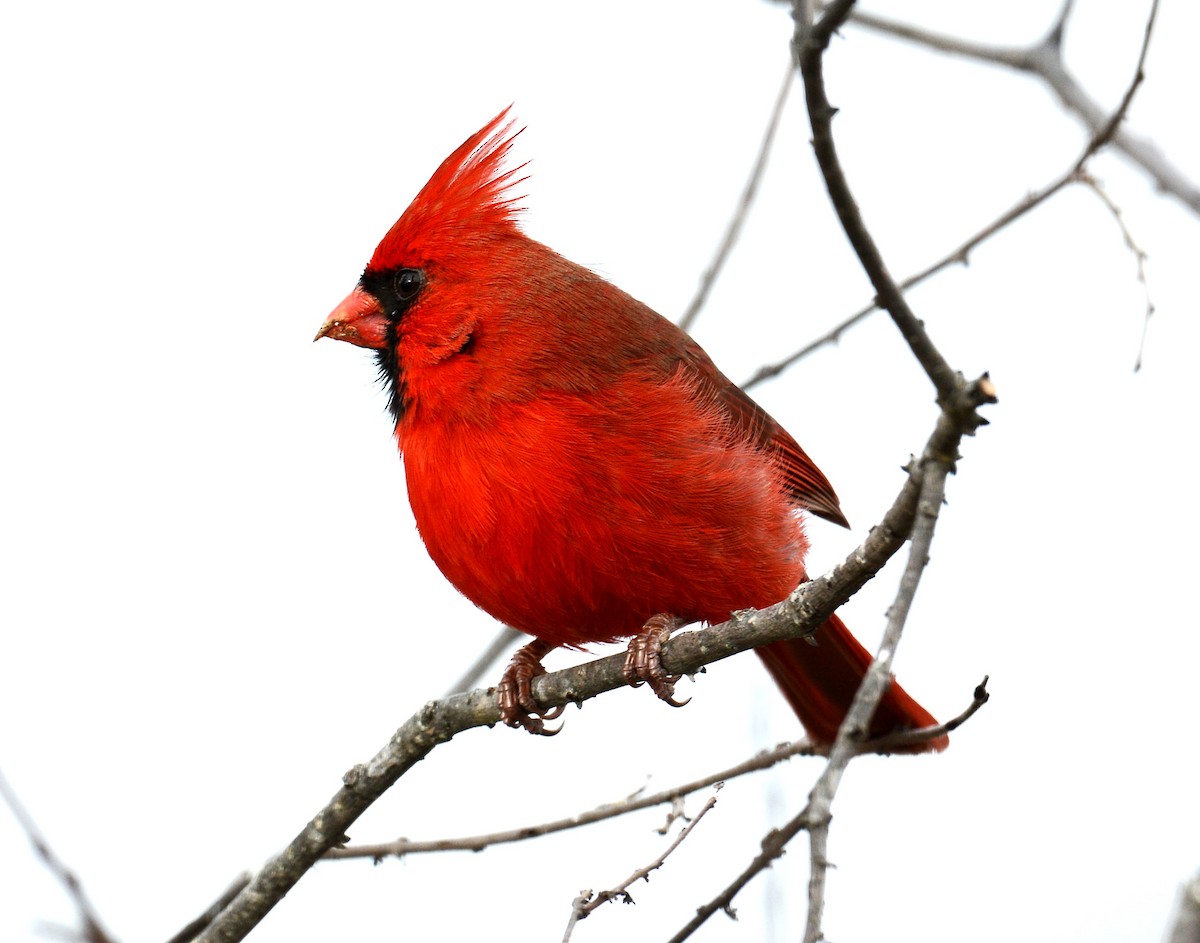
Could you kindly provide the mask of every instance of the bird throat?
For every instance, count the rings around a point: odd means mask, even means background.
[[[408,397],[401,364],[397,349],[397,335],[398,321],[394,320],[389,324],[387,340],[384,346],[375,351],[379,379],[388,393],[388,410],[394,421],[398,424],[406,411],[408,404]]]

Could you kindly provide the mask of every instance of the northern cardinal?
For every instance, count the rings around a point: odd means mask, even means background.
[[[515,656],[499,689],[504,721],[545,733],[529,684],[550,649],[632,638],[626,673],[632,684],[645,680],[669,702],[675,678],[665,676],[656,656],[672,627],[693,621],[722,622],[733,610],[775,604],[806,579],[803,510],[848,527],[830,483],[789,434],[723,374],[685,332],[601,277],[526,236],[516,224],[516,173],[503,163],[516,135],[507,108],[449,155],[378,245],[355,289],[335,309],[317,334],[374,350],[386,386],[414,517],[428,551],[440,570],[467,598],[494,617],[536,637]],[[782,641],[757,650],[812,739],[832,743],[871,657],[834,615],[808,640]],[[894,681],[874,716],[871,734],[937,723]],[[915,752],[943,749],[948,742],[944,736],[910,749]]]

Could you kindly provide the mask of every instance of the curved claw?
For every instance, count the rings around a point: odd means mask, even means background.
[[[502,722],[511,727],[520,727],[532,734],[544,736],[554,736],[562,730],[562,723],[556,728],[546,728],[544,721],[558,719],[565,709],[562,704],[544,711],[532,696],[531,683],[533,678],[546,673],[540,660],[555,647],[537,638],[521,648],[514,654],[497,687],[497,700]]]
[[[542,719],[551,721],[559,718],[565,710],[565,705],[558,705],[546,711],[542,711],[538,714]]]
[[[673,695],[673,690],[666,696],[659,694],[659,698],[669,706],[678,708],[686,706],[692,698],[688,697],[682,701],[676,700]]]
[[[506,721],[511,727],[521,727],[531,734],[549,737],[554,736],[561,732],[566,722],[561,723],[556,727],[547,727],[544,722],[547,719],[552,719],[560,714],[561,706],[549,713],[542,715],[535,713],[525,713],[511,722]]]
[[[565,727],[565,722],[553,728],[547,727],[544,722],[554,720],[560,717],[565,709],[565,705],[559,705],[545,711],[537,710],[525,710],[510,719],[505,719],[505,723],[512,727],[521,727],[531,734],[548,737],[557,735]]]
[[[657,697],[672,707],[681,707],[690,702],[690,698],[679,702],[674,696],[674,685],[683,676],[666,674],[661,662],[661,650],[673,630],[681,624],[680,620],[668,614],[659,614],[647,621],[641,633],[633,637],[629,644],[622,673],[626,681],[635,688],[644,683],[648,684]]]

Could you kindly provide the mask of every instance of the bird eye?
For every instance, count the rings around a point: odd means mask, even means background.
[[[423,275],[421,271],[416,269],[406,268],[398,271],[395,276],[394,286],[397,297],[402,302],[411,301],[417,294],[423,285]]]

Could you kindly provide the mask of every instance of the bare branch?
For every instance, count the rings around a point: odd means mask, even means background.
[[[200,915],[188,924],[166,943],[188,943],[215,920],[218,915],[248,886],[252,877],[249,873],[243,873],[237,877],[223,893]]]
[[[1107,145],[1118,130],[1144,77],[1143,69],[1159,4],[1153,0],[1135,73],[1116,110],[1099,128],[1070,168],[1040,189],[1024,197],[995,219],[938,260],[901,282],[898,287],[904,292],[954,264],[966,264],[970,254],[980,245],[1045,202],[1072,183],[1089,182],[1085,168],[1088,160]],[[836,343],[843,333],[881,308],[878,299],[863,307],[805,346],[781,360],[762,366],[741,386],[745,391],[778,375],[804,357],[827,344]]]
[[[1200,943],[1200,873],[1194,876],[1180,889],[1175,914],[1166,943]]]
[[[692,781],[647,795],[636,793],[623,800],[605,804],[575,815],[542,823],[460,838],[421,840],[402,838],[390,842],[349,846],[330,849],[324,856],[327,860],[372,858],[377,861],[387,857],[450,851],[479,851],[494,845],[518,842],[603,821],[668,803],[673,807],[666,825],[657,831],[664,835],[674,820],[682,816],[682,800],[686,796],[715,784],[767,769],[795,756],[828,755],[828,749],[805,738],[762,751],[736,765]],[[971,704],[958,715],[934,727],[893,732],[860,745],[859,752],[869,754],[897,752],[927,740],[939,738],[959,728],[988,700],[986,677],[975,690]]]
[[[1059,13],[1047,34],[1044,42],[1061,46],[1065,33],[1067,22],[1074,8],[1074,0],[1064,0],[1060,8]]]
[[[1040,205],[1078,178],[1075,164],[1069,170],[1041,189],[1023,198],[1002,214],[938,260],[898,284],[902,291],[906,291],[955,264],[965,264],[974,249]],[[838,342],[846,331],[879,310],[880,306],[876,301],[866,305],[802,348],[774,363],[763,365],[741,387],[747,391],[761,383],[780,374],[804,357],[826,345]]]
[[[981,421],[960,375],[951,369],[909,307],[903,293],[891,277],[860,212],[844,174],[832,134],[833,108],[825,91],[824,54],[832,35],[852,12],[853,0],[831,3],[817,24],[795,40],[797,63],[804,80],[806,101],[813,131],[813,145],[833,206],[858,258],[876,290],[878,301],[887,311],[936,388],[943,418],[963,433],[972,433]],[[804,943],[816,943],[823,938],[821,926],[824,908],[828,837],[832,803],[845,770],[869,727],[870,720],[891,681],[891,664],[927,561],[937,518],[944,499],[945,479],[954,468],[958,452],[926,452],[922,457],[920,495],[909,557],[896,599],[890,610],[883,641],[840,727],[825,769],[814,787],[802,817],[810,836],[809,904]],[[995,397],[990,383],[977,382],[973,391]],[[799,823],[790,823],[793,836]]]
[[[1135,373],[1141,369],[1150,322],[1155,310],[1146,273],[1147,252],[1137,243],[1124,219],[1123,213],[1098,180],[1089,173],[1081,170],[1078,178],[1080,182],[1090,188],[1108,209],[1119,229],[1125,245],[1135,257],[1137,281],[1142,285],[1145,302],[1143,328],[1134,366]]]
[[[0,796],[8,806],[21,829],[25,832],[35,852],[50,872],[62,886],[75,905],[82,927],[77,931],[70,931],[74,937],[87,943],[115,943],[115,939],[103,928],[98,914],[88,898],[78,877],[53,850],[1,771],[0,773]]]
[[[850,17],[855,24],[945,53],[1008,67],[1037,76],[1051,89],[1068,111],[1077,116],[1093,137],[1103,133],[1107,114],[1103,106],[1090,96],[1066,66],[1062,53],[1062,36],[1072,4],[1065,3],[1055,24],[1042,40],[1028,48],[1000,47],[949,36],[856,10]],[[1113,146],[1146,172],[1153,179],[1160,190],[1173,196],[1196,214],[1200,216],[1200,188],[1168,160],[1152,142],[1120,128],[1112,136]],[[1158,7],[1155,0],[1149,19],[1152,25]]]
[[[990,700],[990,695],[986,687],[990,677],[986,676],[974,690],[971,704],[958,715],[936,726],[914,730],[902,730],[862,743],[858,749],[859,754],[885,753],[902,750],[925,741],[939,738],[948,734],[959,728]]]
[[[606,804],[576,815],[543,823],[463,838],[422,841],[399,839],[393,842],[331,849],[326,855],[327,859],[370,858],[378,860],[385,857],[454,850],[477,851],[493,845],[521,841],[591,824],[667,803],[673,803],[694,792],[751,773],[769,768],[784,760],[797,756],[819,755],[826,751],[808,739],[801,739],[758,754],[732,767],[696,780],[648,795],[635,795],[620,801]],[[895,746],[896,734],[887,736],[887,747]],[[905,737],[924,731],[903,731]]]
[[[478,686],[494,663],[510,648],[525,636],[518,630],[506,625],[502,625],[490,643],[481,651],[476,660],[446,692],[446,696],[466,691]]]
[[[788,842],[807,827],[807,807],[781,828],[772,830],[762,839],[760,852],[749,864],[721,893],[697,909],[696,915],[667,942],[680,943],[689,937],[717,912],[725,912],[731,917],[737,917],[732,903],[736,896],[750,881],[784,853]]]
[[[777,835],[773,834],[757,860],[727,891],[730,895],[777,854],[800,829],[810,832],[811,864],[805,943],[818,943],[823,937],[821,926],[825,900],[828,835],[833,797],[891,679],[890,666],[928,557],[938,514],[944,500],[945,479],[952,470],[958,454],[925,452],[918,515],[913,528],[909,560],[889,616],[883,642],[839,730],[826,767],[812,791],[806,809]],[[823,58],[830,38],[850,14],[853,0],[829,4],[821,20],[810,27],[797,6],[795,47],[813,131],[813,145],[835,210],[854,249],[877,292],[878,303],[887,310],[938,391],[943,417],[966,433],[973,431],[974,407],[962,403],[963,385],[936,349],[889,274],[844,177],[832,135],[833,109],[824,90]],[[1098,128],[1069,175],[1081,174],[1088,159],[1114,136],[1143,78],[1143,67],[1157,9],[1157,0],[1151,9],[1136,72],[1116,112]],[[1067,4],[1045,47],[1057,54],[1064,22],[1071,6]],[[979,690],[977,701],[986,697],[986,690]],[[728,907],[732,897],[727,895],[722,906]]]
[[[802,77],[813,136],[812,145],[833,206],[845,233],[876,293],[877,301],[888,313],[936,389],[939,403],[948,403],[959,394],[959,378],[932,342],[922,324],[909,307],[903,293],[889,273],[874,238],[870,234],[846,179],[832,134],[832,120],[835,110],[828,100],[822,67],[823,55],[832,35],[843,23],[853,5],[852,0],[840,0],[829,4],[821,18],[805,36],[794,38],[794,50]]]
[[[696,915],[677,933],[671,938],[670,943],[680,943],[695,932],[710,917],[720,911],[736,916],[733,901],[737,894],[758,874],[770,866],[773,861],[782,855],[791,839],[810,827],[811,802],[783,827],[771,831],[762,839],[761,851],[731,883],[711,900],[697,910]],[[956,717],[939,726],[918,731],[904,731],[859,744],[856,751],[861,754],[873,752],[880,746],[903,748],[924,739],[936,738],[961,726],[989,700],[985,678],[975,689],[971,704]]]
[[[739,204],[727,227],[725,234],[714,258],[701,277],[701,283],[696,295],[678,322],[682,329],[689,330],[699,314],[737,239],[755,198],[760,180],[765,169],[790,88],[794,81],[794,70],[789,62],[782,86],[778,94],[754,165],[741,197]]]
[[[572,912],[563,939],[563,943],[569,940],[574,927],[578,922],[591,914],[595,909],[611,900],[620,900],[626,903],[635,903],[627,889],[639,880],[648,880],[649,874],[663,865],[667,859],[691,833],[705,815],[716,805],[717,793],[724,784],[719,782],[714,785],[714,793],[688,824],[680,832],[674,841],[656,858],[649,864],[636,870],[620,884],[614,888],[594,894],[590,891],[584,891],[573,901]]]
[[[889,624],[881,646],[842,726],[827,765],[803,810],[780,829],[773,830],[762,840],[761,851],[731,883],[697,911],[695,917],[671,939],[671,943],[681,943],[718,910],[733,914],[733,901],[740,890],[784,852],[788,843],[802,831],[809,830],[811,844],[810,901],[805,942],[822,940],[820,920],[824,904],[824,882],[828,864],[826,853],[831,802],[849,759],[883,744],[898,747],[941,735],[959,727],[989,700],[986,677],[975,689],[972,704],[958,716],[940,726],[926,730],[902,732],[873,741],[861,742],[861,736],[890,680],[890,664],[926,560],[948,467],[942,464],[941,470],[925,480],[933,483],[923,491],[921,506],[925,523],[915,532],[908,566],[897,599],[889,614]]]
[[[802,830],[828,828],[828,807],[847,762],[855,755],[865,752],[868,745],[862,741],[862,731],[869,729],[870,718],[890,679],[890,664],[915,586],[910,572],[915,566],[914,559],[925,560],[928,550],[927,541],[918,559],[915,545],[898,599],[889,615],[889,625],[880,648],[842,726],[830,756],[830,761],[804,809],[780,829],[771,831],[763,840],[760,853],[721,893],[697,910],[697,915],[671,939],[670,943],[682,942],[717,911],[732,912],[732,901],[744,886],[783,853],[788,843]],[[973,424],[944,407],[935,432],[919,460],[910,466],[910,483],[918,482],[920,512],[928,535],[922,542],[932,538],[931,501],[941,502],[945,478],[952,469],[963,427]],[[818,932],[823,896],[824,840],[813,834],[813,858],[820,857],[821,878],[816,877],[818,866],[815,861],[812,880],[820,880],[820,886],[810,885],[810,929],[815,911]],[[988,701],[986,680],[975,689],[973,705],[944,727],[948,730],[961,724]],[[971,385],[971,395],[981,403],[995,401],[994,390],[985,376]],[[941,736],[942,728],[911,732],[915,737]],[[936,479],[927,492],[925,484],[928,473]],[[822,894],[814,911],[812,904],[813,894]],[[951,440],[955,443],[953,452],[945,449]],[[892,742],[891,735],[875,743]]]
[[[895,601],[889,610],[887,626],[878,652],[840,728],[825,769],[810,794],[807,819],[810,838],[810,860],[809,907],[804,938],[805,943],[818,943],[823,937],[821,925],[825,898],[825,880],[829,864],[827,855],[829,825],[832,818],[832,803],[849,762],[856,754],[855,746],[869,728],[870,720],[891,681],[891,664],[924,569],[927,565],[937,518],[944,500],[945,481],[953,466],[948,462],[929,463],[924,476],[918,515],[913,531],[908,560]]]

